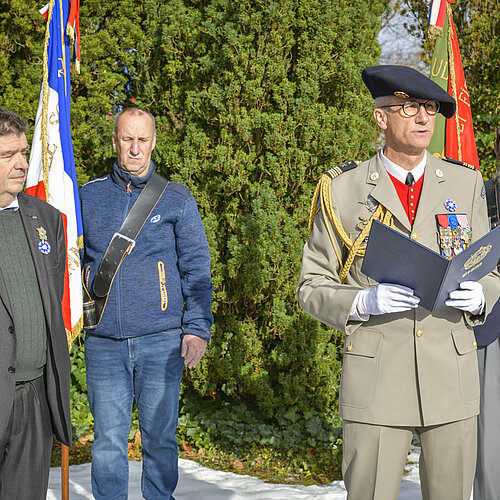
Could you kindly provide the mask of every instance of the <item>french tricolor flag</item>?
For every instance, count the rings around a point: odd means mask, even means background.
[[[70,126],[70,46],[75,38],[75,29],[78,25],[78,0],[52,0],[40,11],[47,20],[42,86],[37,114],[26,185],[26,192],[42,199],[58,209],[62,213],[66,231],[67,265],[63,303],[63,315],[69,344],[79,333],[83,325],[82,295],[79,250],[83,244],[83,234],[80,207]],[[67,30],[73,37],[65,33],[68,25],[74,27]]]

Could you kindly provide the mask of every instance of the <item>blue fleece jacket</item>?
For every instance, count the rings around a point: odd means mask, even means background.
[[[182,327],[185,334],[193,334],[208,340],[213,319],[211,313],[212,286],[210,272],[210,255],[202,222],[194,199],[186,187],[170,181],[165,191],[145,223],[130,254],[126,256],[114,279],[102,319],[92,335],[116,338],[124,338],[164,332]],[[118,167],[115,162],[111,173],[105,177],[94,179],[83,186],[80,190],[85,247],[83,260],[84,278],[90,291],[100,262],[114,233],[118,231],[146,183],[154,172],[153,162],[145,177],[132,176]]]

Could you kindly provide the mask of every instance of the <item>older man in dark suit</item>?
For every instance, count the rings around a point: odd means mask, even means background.
[[[70,363],[61,306],[66,258],[64,228],[61,214],[55,209],[39,199],[21,193],[28,168],[26,157],[28,146],[25,120],[5,108],[0,108],[0,398],[0,499],[46,499],[53,433],[58,440],[67,445],[71,444],[71,424],[69,402],[69,385]]]

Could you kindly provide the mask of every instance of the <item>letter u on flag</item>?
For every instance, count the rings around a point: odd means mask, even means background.
[[[83,236],[80,206],[70,128],[70,43],[79,42],[78,21],[79,0],[52,0],[40,11],[47,20],[43,62],[43,78],[26,183],[26,193],[42,199],[58,209],[62,213],[66,235],[67,261],[64,286],[63,309],[64,321],[69,345],[82,329],[83,323],[82,295],[79,250],[83,245]],[[75,58],[79,58],[79,51],[75,48]]]
[[[433,0],[429,14],[428,31],[429,35],[436,38],[433,56],[431,62],[431,71],[430,78],[455,98],[457,105],[456,114],[448,120],[441,115],[437,115],[434,134],[428,149],[433,154],[459,160],[474,166],[479,170],[479,161],[475,142],[469,97],[455,27],[453,22],[451,4],[456,0]]]

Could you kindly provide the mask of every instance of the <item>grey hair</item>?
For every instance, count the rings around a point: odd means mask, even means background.
[[[376,98],[375,99],[375,103],[374,107],[375,109],[394,104],[399,104],[405,101],[401,98],[396,96],[390,95],[386,95],[388,96],[380,96]]]
[[[116,138],[117,134],[118,123],[121,117],[128,114],[137,115],[145,114],[151,118],[153,122],[154,138],[156,135],[156,122],[154,116],[148,111],[142,108],[136,106],[130,107],[124,109],[116,116],[115,121],[115,125],[113,135]]]
[[[12,111],[4,107],[0,107],[0,136],[12,134],[20,135],[26,133],[28,126],[26,122],[23,118]]]

